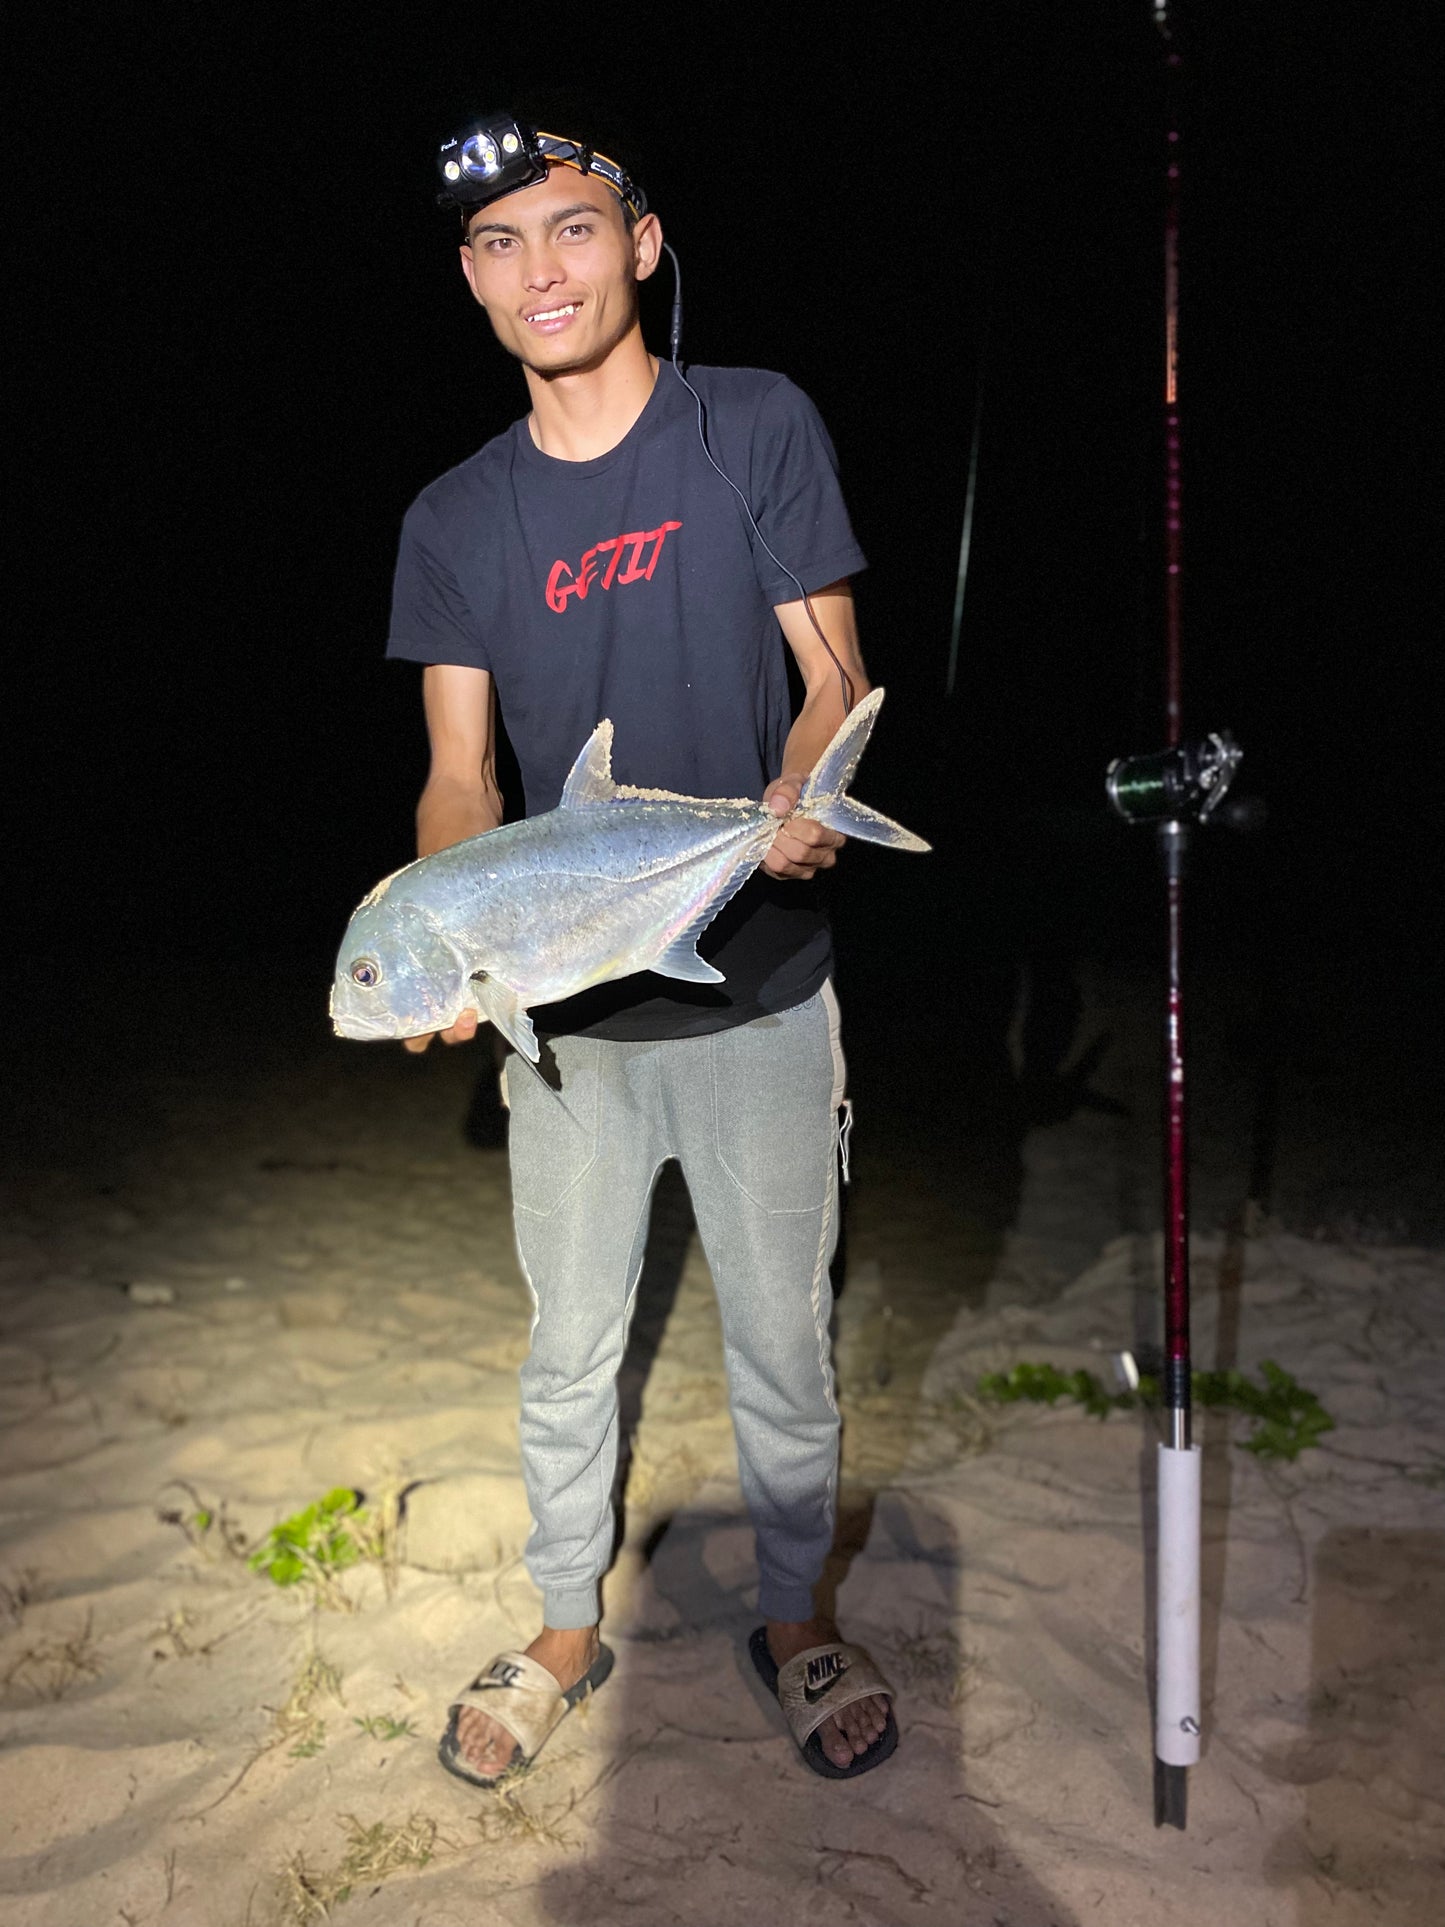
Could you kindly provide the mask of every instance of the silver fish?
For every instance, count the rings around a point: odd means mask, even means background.
[[[534,1064],[540,1053],[528,1009],[643,970],[694,983],[720,983],[724,975],[697,954],[697,939],[762,861],[783,819],[757,800],[705,800],[617,785],[611,774],[612,725],[603,720],[590,737],[569,774],[558,809],[476,836],[404,867],[375,887],[352,916],[338,957],[330,1011],[338,1034],[357,1039],[399,1039],[447,1028],[472,1006]],[[925,841],[846,795],[882,699],[880,688],[857,703],[818,762],[793,813],[853,836],[914,852],[930,849]]]

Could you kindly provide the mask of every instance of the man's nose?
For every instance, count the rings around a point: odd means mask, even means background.
[[[540,291],[556,285],[564,277],[560,262],[550,244],[545,242],[535,242],[529,246],[523,265],[524,283],[529,289]]]

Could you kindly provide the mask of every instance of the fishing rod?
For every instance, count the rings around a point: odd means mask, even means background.
[[[1233,778],[1242,753],[1226,731],[1189,744],[1183,734],[1183,556],[1182,445],[1179,369],[1182,62],[1167,0],[1150,0],[1164,50],[1165,127],[1163,249],[1163,597],[1165,750],[1113,762],[1105,780],[1110,803],[1126,821],[1154,826],[1166,888],[1166,986],[1163,1034],[1164,1090],[1164,1344],[1163,1397],[1165,1432],[1157,1447],[1156,1650],[1155,1661],[1155,1824],[1185,1827],[1187,1814],[1187,1769],[1198,1762],[1201,1750],[1200,1641],[1201,1454],[1192,1437],[1188,1149],[1185,1062],[1183,935],[1186,863],[1194,827],[1214,816]]]

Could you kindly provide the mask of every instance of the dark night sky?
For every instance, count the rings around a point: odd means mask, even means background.
[[[177,961],[219,976],[320,968],[359,892],[406,856],[424,749],[415,671],[381,661],[395,532],[415,490],[523,411],[525,391],[460,284],[449,219],[432,206],[432,149],[458,116],[562,80],[626,135],[686,271],[689,357],[783,368],[814,395],[833,429],[870,571],[860,590],[870,671],[893,692],[864,794],[975,853],[935,876],[958,890],[1047,889],[1033,852],[1058,835],[1101,879],[1148,863],[1102,810],[1104,764],[1161,738],[1156,590],[1160,67],[1147,6],[965,9],[921,39],[841,28],[835,9],[777,13],[766,38],[725,8],[616,19],[562,10],[73,8],[33,61],[20,214],[25,416],[21,440],[22,603],[14,629],[22,838],[39,886],[29,952],[161,976]],[[1189,623],[1187,705],[1193,732],[1232,725],[1275,814],[1259,850],[1218,860],[1237,915],[1267,901],[1284,943],[1337,937],[1367,951],[1408,945],[1417,907],[1411,815],[1437,759],[1423,701],[1432,624],[1422,502],[1424,8],[1198,9],[1190,26],[1184,332]],[[976,534],[959,694],[942,698],[968,435],[982,365],[984,413]]]

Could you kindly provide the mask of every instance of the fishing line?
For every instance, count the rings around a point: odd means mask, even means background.
[[[945,687],[946,696],[952,697],[955,690],[964,604],[970,562],[984,398],[991,297],[991,290],[985,310],[975,388],[975,397],[962,526]]]
[[[714,458],[707,441],[705,407],[702,399],[683,371],[680,359],[682,323],[682,280],[679,259],[671,244],[664,241],[663,246],[671,260],[674,276],[674,293],[669,336],[671,367],[696,403],[699,440],[708,463],[739,499],[753,533],[771,560],[796,588],[813,629],[833,663],[839,677],[845,715],[850,714],[854,704],[853,683],[819,623],[810,598],[796,574],[779,558],[760,530],[744,493]]]

